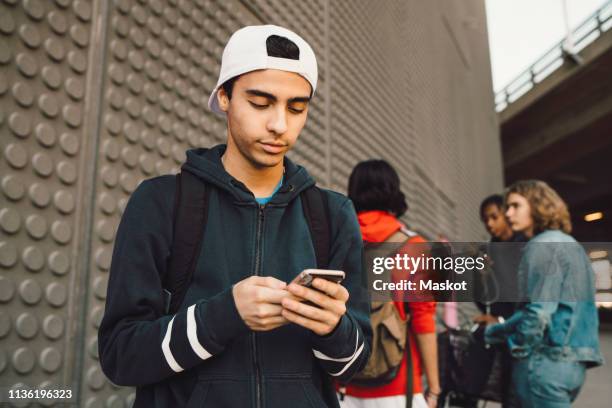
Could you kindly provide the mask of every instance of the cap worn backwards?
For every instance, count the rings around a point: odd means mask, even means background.
[[[311,85],[313,95],[316,88],[318,75],[316,57],[310,45],[297,34],[287,29],[273,25],[261,25],[257,26],[247,26],[235,32],[230,38],[223,52],[219,78],[217,83],[208,101],[208,106],[213,112],[221,115],[225,113],[219,107],[217,97],[218,90],[227,80],[252,71],[264,69],[274,69],[297,73],[306,79]],[[285,37],[295,43],[299,50],[299,59],[292,59],[273,57],[268,54],[266,40],[271,36]]]

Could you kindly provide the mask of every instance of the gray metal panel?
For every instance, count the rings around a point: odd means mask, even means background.
[[[80,272],[76,268],[84,249],[80,237],[86,225],[80,221],[88,207],[81,175],[85,166],[84,147],[87,143],[84,122],[87,64],[90,41],[92,11],[89,1],[30,1],[6,1],[0,4],[0,151],[0,273],[0,383],[4,386],[25,383],[37,387],[54,387],[75,378],[74,363],[79,357],[79,336],[74,336],[78,324],[79,302],[82,290],[79,286]]]
[[[477,216],[478,202],[487,194],[501,190],[501,168],[497,125],[493,107],[483,1],[462,1],[462,8],[445,1],[285,1],[137,0],[71,1],[0,1],[0,304],[0,384],[28,383],[35,386],[74,382],[79,389],[80,406],[129,406],[134,398],[133,389],[116,387],[107,381],[99,367],[96,338],[104,305],[114,234],[128,198],[142,179],[177,171],[189,147],[208,146],[225,140],[225,120],[209,113],[205,104],[217,78],[222,48],[232,32],[245,24],[274,23],[296,30],[311,43],[318,57],[320,77],[308,122],[291,157],[305,166],[325,186],[345,192],[349,172],[360,159],[385,158],[398,169],[411,208],[404,219],[433,238],[442,233],[451,239],[485,238]]]

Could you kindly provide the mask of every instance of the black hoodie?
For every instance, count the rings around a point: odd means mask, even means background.
[[[364,366],[369,354],[371,331],[369,323],[369,303],[361,288],[361,264],[362,242],[353,206],[344,195],[325,190],[328,195],[332,242],[329,268],[345,270],[347,277],[343,284],[351,294],[345,314],[334,331],[326,336],[319,336],[297,325],[289,324],[268,332],[252,332],[238,315],[232,293],[232,285],[252,275],[272,276],[289,283],[302,269],[316,267],[315,253],[299,197],[301,192],[315,183],[305,170],[286,159],[284,183],[267,205],[261,207],[247,188],[227,173],[219,160],[226,147],[221,145],[214,148],[188,151],[185,167],[211,185],[208,217],[201,252],[192,281],[181,308],[175,315],[164,315],[161,276],[164,276],[172,240],[172,217],[175,183],[174,176],[163,176],[144,181],[133,194],[125,210],[117,233],[111,267],[105,313],[99,332],[99,354],[103,371],[114,384],[137,387],[135,407],[315,407],[338,406],[331,384],[331,377],[344,382]]]

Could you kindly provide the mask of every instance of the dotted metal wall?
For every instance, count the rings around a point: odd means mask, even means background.
[[[481,198],[502,190],[501,160],[496,113],[491,107],[492,91],[484,1],[470,0],[458,7],[455,2],[411,0],[405,2],[356,0],[348,2],[338,1],[285,2],[276,0],[248,2],[260,20],[296,29],[313,44],[322,73],[322,79],[307,126],[292,157],[306,164],[319,180],[334,190],[346,191],[348,176],[358,161],[370,158],[384,158],[398,170],[410,207],[404,218],[410,225],[432,238],[443,237],[453,240],[487,239],[479,220],[478,209]]]
[[[225,139],[225,122],[207,111],[207,99],[217,79],[222,48],[233,31],[247,24],[274,23],[296,30],[313,46],[319,62],[319,84],[305,129],[291,158],[304,165],[325,186],[344,192],[351,169],[360,159],[386,158],[398,169],[410,206],[406,221],[431,236],[442,234],[452,239],[483,239],[476,208],[484,195],[501,190],[501,168],[497,128],[493,109],[483,0],[469,0],[460,8],[443,1],[329,1],[95,0],[0,0],[0,387],[24,384],[40,388],[66,384],[77,392],[79,407],[124,407],[133,404],[133,389],[114,387],[99,368],[96,338],[103,312],[114,234],[129,196],[143,179],[178,171],[188,148],[217,144]]]
[[[55,1],[25,0],[0,2],[0,147],[1,153],[0,168],[0,384],[6,386],[23,383],[39,388],[53,388],[77,376],[73,364],[80,352],[76,332],[78,303],[82,289],[76,269],[80,254],[85,248],[79,240],[84,225],[80,221],[88,203],[82,192],[83,151],[85,98],[92,15],[91,4],[87,1]]]
[[[460,8],[457,2],[410,2],[405,22],[407,29],[406,50],[412,114],[411,135],[413,142],[414,159],[406,168],[408,180],[411,174],[413,185],[409,192],[409,200],[412,204],[407,217],[412,224],[435,238],[441,235],[453,240],[465,240],[486,239],[486,235],[480,223],[478,213],[479,203],[486,195],[502,191],[502,172],[497,117],[490,104],[492,90],[484,4],[480,0],[462,2]]]

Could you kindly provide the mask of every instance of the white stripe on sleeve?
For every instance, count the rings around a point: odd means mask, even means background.
[[[207,359],[212,356],[201,344],[198,340],[197,333],[197,324],[195,318],[195,306],[197,305],[193,305],[188,308],[187,313],[187,334],[189,342],[194,352],[203,360]]]
[[[343,374],[357,359],[361,353],[365,345],[366,344],[362,344],[357,351],[351,360],[351,361],[346,364],[342,370],[336,373],[328,373],[332,376],[339,376]]]
[[[182,372],[183,368],[178,364],[171,352],[170,347],[170,342],[172,329],[174,318],[174,316],[169,323],[167,329],[166,333],[162,342],[162,348],[163,354],[168,364],[173,371],[178,372]]]
[[[343,369],[335,373],[330,373],[328,374],[334,377],[337,377],[343,374],[354,363],[361,354],[365,345],[363,342],[359,347],[359,331],[357,331],[357,337],[355,340],[355,351],[352,356],[340,358],[336,358],[330,357],[324,354],[319,351],[314,349],[312,350],[314,354],[318,359],[323,360],[334,361],[340,363],[346,363]]]
[[[317,350],[313,349],[314,356],[322,360],[326,360],[338,362],[345,362],[349,361],[354,357],[357,352],[359,344],[359,333],[357,330],[357,336],[356,341],[355,352],[351,356],[343,358],[333,358],[328,356]]]
[[[363,350],[365,345],[363,342],[359,347],[359,332],[357,331],[355,351],[351,356],[343,358],[333,358],[326,355],[317,350],[313,350],[314,355],[321,360],[325,360],[337,362],[347,362],[343,369],[336,373],[328,373],[332,376],[339,376],[343,374],[357,359]]]

